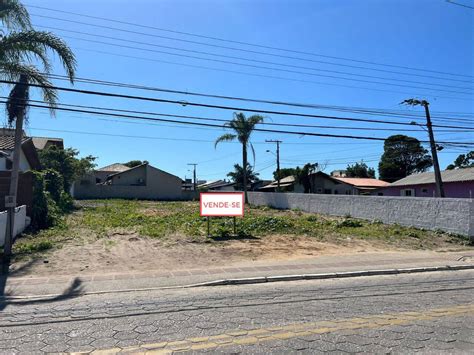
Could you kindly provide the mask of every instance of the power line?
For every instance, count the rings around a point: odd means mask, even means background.
[[[136,84],[125,83],[119,82],[80,77],[76,77],[75,82],[90,84],[134,89],[186,95],[201,97],[240,101],[258,103],[306,108],[319,109],[324,109],[355,113],[361,113],[371,115],[379,115],[391,117],[399,117],[405,119],[408,117],[412,117],[424,120],[424,117],[419,114],[400,111],[392,111],[384,109],[380,109],[353,107],[347,107],[341,106],[301,103],[289,102],[276,100],[260,99],[256,99],[223,95],[169,89]],[[64,75],[43,73],[54,79],[66,81],[70,81],[68,77]],[[466,119],[459,119],[445,118],[447,120],[454,122],[473,122],[472,120]],[[432,115],[441,121],[443,117]],[[403,112],[397,116],[396,112]]]
[[[473,87],[462,87],[450,85],[434,83],[430,83],[392,78],[368,75],[309,67],[300,66],[268,61],[252,59],[241,57],[225,55],[195,50],[174,47],[139,41],[130,40],[121,38],[65,29],[40,25],[39,27],[84,35],[89,36],[149,46],[169,49],[189,53],[195,53],[224,58],[235,59],[250,62],[274,65],[299,69],[348,75],[366,78],[386,80],[392,81],[444,87],[465,90],[473,90]],[[326,75],[267,67],[263,66],[250,65],[236,62],[199,57],[143,48],[123,45],[108,42],[98,41],[88,39],[69,36],[64,36],[67,38],[108,45],[123,48],[138,50],[182,57],[215,62],[249,67],[261,69],[282,71],[296,74],[309,75],[321,77],[360,82],[413,88],[442,91],[452,93],[470,94],[471,93],[431,88],[411,86],[373,81],[356,79],[337,76]]]
[[[466,8],[473,9],[474,11],[474,7],[459,3],[455,2],[451,0],[446,0],[447,3],[454,5],[460,6]]]
[[[474,77],[471,75],[464,75],[460,74],[413,67],[388,64],[370,61],[358,60],[349,58],[334,56],[324,55],[316,53],[289,49],[258,44],[215,37],[196,34],[188,32],[179,31],[162,28],[123,21],[73,12],[32,5],[28,5],[29,7],[34,8],[88,18],[127,25],[137,27],[172,33],[224,42],[254,47],[279,51],[332,59],[343,60],[360,63],[380,66],[397,68],[416,71],[428,72],[452,76],[457,76],[461,77],[465,76],[470,77]],[[93,24],[85,23],[68,19],[57,18],[48,16],[32,14],[36,16],[58,20],[77,23],[84,25],[98,26],[106,29],[109,26],[101,26]],[[198,42],[193,43],[211,46],[218,46],[213,44]],[[136,31],[131,31],[109,27],[109,29],[121,30],[134,33]],[[222,48],[237,50],[242,50],[232,47],[224,47]],[[157,35],[145,34],[150,36],[163,37]],[[263,53],[256,52],[260,54],[265,54]]]
[[[115,53],[87,48],[75,47],[75,50],[78,50],[96,53],[120,57],[140,60],[175,65],[198,69],[202,69],[248,76],[286,81],[297,82],[309,84],[333,86],[346,88],[367,90],[381,92],[394,93],[408,95],[414,95],[414,92],[403,91],[387,90],[383,89],[349,85],[315,81],[293,78],[284,77],[272,75],[253,73],[243,71],[219,68],[183,63],[169,61],[157,59],[136,56],[119,53]],[[449,96],[431,94],[422,96],[428,96],[436,98],[441,98],[462,101],[471,101],[470,99],[453,96]]]
[[[77,112],[98,115],[117,117],[138,119],[162,122],[169,122],[181,124],[200,126],[222,128],[229,128],[224,125],[220,125],[198,122],[189,122],[140,116],[135,116],[102,112],[58,107],[57,110],[72,112]],[[279,130],[256,128],[253,131],[261,132],[285,134],[291,135],[323,137],[330,138],[342,138],[364,140],[381,141],[385,141],[385,138],[380,137],[360,136],[348,135],[330,134],[320,133]],[[48,106],[32,104],[29,104],[30,107],[48,108]],[[438,144],[449,144],[458,145],[458,142],[445,142],[439,141]],[[463,145],[474,145],[474,142],[463,142]],[[421,143],[426,143],[427,141],[420,140]],[[0,103],[4,103],[7,101],[2,101]]]
[[[62,87],[54,86],[49,86],[49,88],[62,91],[93,95],[139,100],[183,105],[184,106],[191,106],[211,108],[226,110],[241,111],[289,116],[304,117],[320,118],[336,120],[377,123],[397,125],[410,125],[410,123],[403,123],[399,122],[365,119],[344,117],[321,115],[317,115],[267,110],[255,109],[218,105],[207,104],[194,102],[172,100],[130,95],[99,91],[85,90]],[[444,128],[450,128],[471,130],[473,128],[467,127],[440,125],[433,125],[433,127]],[[14,84],[18,83],[16,81],[6,80],[0,80],[0,83]],[[46,86],[32,83],[29,86],[41,88]]]
[[[103,107],[61,103],[60,106],[79,108],[94,109],[116,112],[150,115],[162,117],[166,117],[183,118],[197,120],[202,120],[227,123],[229,119],[221,119],[198,116],[183,115],[160,113],[146,111],[128,110]],[[314,125],[287,123],[281,123],[265,122],[258,125],[269,126],[296,127],[328,129],[333,129],[373,131],[392,131],[399,132],[403,131],[412,132],[423,132],[419,129],[412,129],[404,128],[400,129],[394,128],[358,127],[348,126],[343,127],[341,126]],[[464,133],[465,127],[457,129],[441,130],[437,130],[437,132],[447,132],[454,133],[452,132]],[[47,102],[39,100],[28,100],[31,102],[47,104]],[[1,99],[8,99],[8,97],[0,96]]]

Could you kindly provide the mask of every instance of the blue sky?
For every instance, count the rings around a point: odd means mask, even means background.
[[[288,53],[97,20],[29,7],[34,24],[40,29],[51,28],[68,42],[77,55],[78,67],[77,76],[181,90],[255,98],[328,105],[377,108],[422,113],[421,108],[407,108],[398,104],[405,98],[416,97],[429,99],[432,112],[474,112],[472,96],[449,92],[462,89],[436,86],[444,91],[411,88],[404,85],[421,86],[427,85],[395,82],[398,86],[367,83],[323,77],[316,75],[353,76],[255,63],[237,59],[231,61],[253,65],[264,65],[275,69],[254,68],[155,52],[162,51],[179,54],[184,52],[155,46],[166,46],[296,66],[436,84],[473,88],[474,10],[449,4],[443,0],[341,0],[285,1],[281,0],[233,1],[134,1],[90,0],[74,1],[27,0],[25,4],[41,6],[167,29],[324,55],[460,74],[455,76],[373,65],[312,55]],[[71,113],[60,112],[52,119],[46,111],[31,109],[28,132],[32,135],[64,137],[66,146],[77,148],[84,155],[95,155],[99,166],[136,159],[148,160],[152,165],[182,177],[192,177],[187,163],[198,163],[198,178],[210,180],[223,178],[235,163],[241,162],[241,147],[237,144],[222,144],[215,149],[212,142],[225,131],[221,129],[141,122]],[[376,168],[382,149],[383,142],[376,142],[255,132],[256,167],[262,178],[269,178],[275,167],[275,156],[265,150],[274,150],[274,145],[265,144],[265,139],[280,139],[284,142],[281,147],[282,167],[300,166],[307,162],[318,162],[326,166],[326,172],[347,167],[347,163],[362,160]],[[233,111],[81,95],[61,92],[60,98],[63,103],[230,119]],[[410,118],[390,118],[331,111],[248,103],[81,84],[74,87],[162,98],[265,109],[410,122]],[[390,127],[365,123],[266,115],[267,122],[342,126],[346,128],[335,130],[310,128],[307,132],[384,137],[397,132],[355,130],[354,127]],[[155,37],[161,36],[299,57],[307,60],[297,60],[226,49]],[[474,141],[472,132],[438,132],[436,139],[450,141]],[[41,17],[48,16],[142,32],[149,35],[141,35]],[[445,168],[463,149],[446,148],[440,154],[441,167]],[[402,72],[407,75],[346,67],[334,64],[353,65]],[[92,35],[103,35],[155,45],[151,46],[98,38]],[[78,38],[143,48],[147,50],[139,50],[90,42]],[[426,141],[428,135],[421,129],[416,132],[402,132]],[[58,29],[87,32],[91,35],[66,32]],[[314,74],[282,72],[277,68]],[[262,77],[256,75],[284,77],[290,80]],[[440,77],[445,80],[415,76],[426,75]],[[54,73],[64,73],[56,63]],[[389,126],[393,128],[417,129],[415,127]],[[459,2],[474,4],[473,0],[459,0]],[[207,55],[191,54],[207,58],[217,58]],[[324,61],[332,64],[316,63],[309,60]],[[245,75],[228,71],[237,71],[249,73]],[[460,116],[442,115],[454,119]]]

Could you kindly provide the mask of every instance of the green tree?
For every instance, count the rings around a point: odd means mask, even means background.
[[[362,160],[360,163],[356,163],[352,165],[348,165],[346,169],[346,176],[348,177],[365,178],[375,178],[375,169],[373,168],[369,168],[366,163],[365,164]]]
[[[317,171],[319,167],[319,163],[306,163],[301,170],[298,166],[296,169],[296,179],[304,188],[304,193],[310,193],[312,192],[311,181],[311,174]]]
[[[247,118],[243,113],[234,113],[234,118],[224,125],[232,130],[236,133],[232,134],[228,133],[221,136],[215,141],[215,148],[221,142],[232,141],[236,139],[242,144],[242,166],[245,167],[248,165],[248,158],[247,153],[249,146],[253,154],[254,159],[255,161],[255,152],[253,146],[250,141],[251,134],[256,126],[264,121],[263,117],[259,115],[253,115]],[[248,203],[247,188],[247,173],[245,169],[243,172],[243,188],[245,195],[245,202]]]
[[[280,169],[280,179],[282,179],[289,176],[296,176],[297,171],[296,168],[284,168]],[[276,169],[273,173],[273,176],[274,180],[277,180],[278,178]]]
[[[0,5],[0,21],[4,27],[0,36],[0,77],[12,82],[13,86],[6,103],[8,123],[12,126],[15,122],[15,141],[9,193],[10,197],[17,195],[21,145],[23,134],[23,126],[28,106],[30,85],[37,85],[41,92],[44,100],[53,114],[57,101],[57,93],[48,77],[51,71],[52,65],[48,55],[51,53],[55,53],[63,65],[69,79],[73,82],[76,66],[75,56],[66,43],[52,33],[43,31],[36,31],[32,28],[30,19],[27,9],[17,0],[1,0]],[[5,243],[5,255],[11,255],[11,231],[9,229]],[[31,63],[40,62],[43,72]]]
[[[252,166],[248,163],[247,162],[247,167],[245,172],[241,165],[237,164],[234,165],[234,171],[228,173],[227,176],[231,178],[234,183],[236,183],[235,187],[238,191],[239,190],[243,189],[244,185],[244,174],[247,178],[247,184],[252,183],[259,180],[258,176],[259,174],[254,172]]]
[[[132,168],[141,165],[145,164],[149,164],[149,162],[145,160],[144,161],[138,160],[132,160],[130,161],[124,164],[124,165],[130,168]]]
[[[414,173],[424,172],[433,165],[431,157],[426,150],[416,138],[410,137],[403,135],[394,135],[386,138],[384,145],[384,152],[379,163],[379,175],[380,179],[390,182],[396,181]]]
[[[61,149],[55,146],[50,146],[39,153],[40,160],[42,168],[55,170],[62,176],[64,191],[68,193],[73,182],[92,170],[95,166],[94,162],[96,158],[92,156],[87,156],[83,158],[78,158],[79,151],[71,148],[65,149]]]
[[[470,151],[469,153],[465,154],[461,154],[457,157],[453,163],[453,164],[448,165],[447,169],[449,170],[458,169],[469,168],[474,167],[474,151]]]

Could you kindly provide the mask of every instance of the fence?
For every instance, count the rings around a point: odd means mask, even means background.
[[[26,215],[26,206],[25,205],[15,208],[14,229],[14,235],[15,237],[21,233],[29,224],[29,219]],[[7,222],[7,211],[2,211],[0,214],[0,247],[4,246],[6,232]]]
[[[474,240],[474,199],[396,197],[380,196],[362,196],[328,195],[293,193],[276,193],[248,192],[249,203],[258,206],[268,206],[281,209],[299,209],[308,212],[339,216],[349,215],[356,218],[371,220],[377,220],[389,224],[397,224],[433,230],[440,230],[469,236]]]

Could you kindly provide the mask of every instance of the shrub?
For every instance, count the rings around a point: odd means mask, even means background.
[[[362,227],[362,222],[354,219],[345,219],[341,221],[338,221],[336,225],[337,228],[348,227],[354,227],[354,228],[358,227]]]
[[[46,183],[45,174],[42,172],[33,172],[33,200],[31,222],[31,227],[33,231],[36,231],[47,228],[56,224],[60,217],[61,212],[52,196],[50,192],[46,191]]]
[[[58,204],[64,191],[63,188],[64,185],[63,178],[58,172],[52,169],[49,169],[42,171],[44,182],[44,188],[50,195],[53,200]]]

